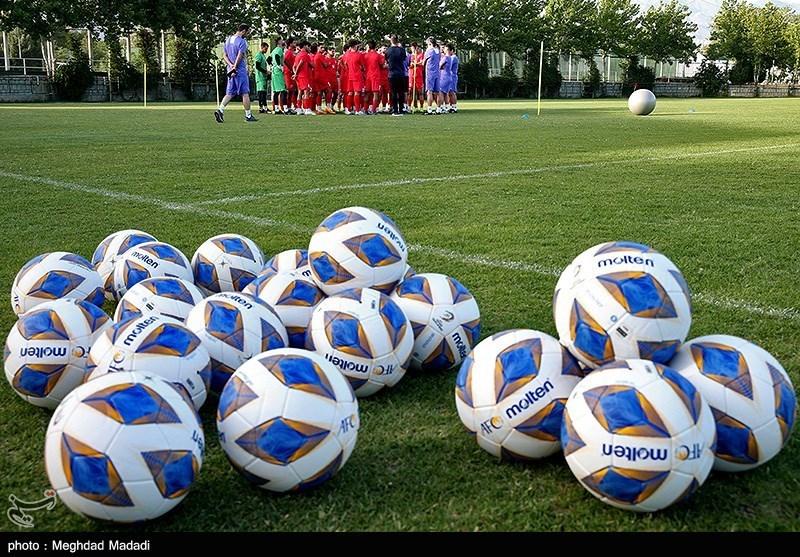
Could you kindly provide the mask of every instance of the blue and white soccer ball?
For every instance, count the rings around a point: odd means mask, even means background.
[[[663,363],[668,362],[686,338],[691,324],[691,296],[685,280],[679,269],[664,255],[644,245],[631,242],[609,242],[592,247],[581,254],[563,271],[556,287],[553,303],[553,312],[560,341],[586,366],[594,368],[618,359],[641,358]]]
[[[289,346],[302,349],[305,345],[306,334],[314,308],[325,298],[325,294],[320,290],[312,280],[295,271],[273,273],[268,276],[260,275],[258,283],[253,290],[253,295],[269,305],[279,316],[287,331],[289,342]]]
[[[17,274],[11,287],[11,305],[15,314],[21,315],[40,304],[63,298],[70,298],[87,301],[98,306],[102,306],[104,299],[102,280],[89,261],[79,255],[68,252],[53,252],[39,255],[28,261]]]
[[[349,207],[335,212],[327,217],[318,227],[311,238],[308,257],[314,281],[327,295],[331,296],[352,288],[372,288],[388,294],[402,278],[406,269],[408,248],[396,224],[383,213],[363,207]]]
[[[527,460],[547,457],[559,449],[563,408],[570,393],[583,376],[574,358],[551,336],[535,330],[518,329],[498,333],[480,342],[462,364],[456,379],[455,400],[459,416],[466,429],[474,435],[479,446],[496,457],[511,460]]]
[[[114,315],[114,320],[119,322],[138,315],[159,315],[177,320],[183,323],[192,308],[204,298],[203,294],[194,284],[181,279],[169,277],[157,277],[141,281],[128,290],[119,302]]]
[[[756,344],[737,337],[726,335],[713,335],[696,338],[686,343],[669,364],[697,388],[707,401],[716,421],[717,437],[715,469],[732,472],[752,469],[766,462],[779,453],[790,437],[796,419],[797,405],[795,390],[787,373],[774,357]]]
[[[116,299],[122,298],[128,290],[143,280],[159,277],[169,277],[178,278],[193,283],[194,279],[190,262],[181,251],[167,243],[159,242],[146,242],[132,247],[121,256],[115,264],[113,275],[113,286]]]
[[[308,251],[304,249],[291,249],[280,252],[271,258],[264,266],[264,271],[270,270],[276,272],[296,271],[307,278],[311,278],[311,271],[308,259]]]
[[[326,482],[344,466],[354,449],[360,424],[357,400],[346,380],[331,363],[318,355],[304,350],[284,348],[258,354],[241,366],[227,383],[220,396],[217,419],[220,443],[232,465],[247,479],[262,488],[278,492],[306,490]]]
[[[467,356],[479,339],[480,333],[480,314],[477,302],[470,292],[457,279],[436,273],[425,273],[411,276],[400,283],[391,296],[409,319],[415,339],[411,363],[412,367],[428,371],[445,370],[459,364]]]
[[[198,476],[203,461],[204,437],[201,425],[194,410],[176,387],[152,374],[123,372],[106,375],[76,388],[55,411],[48,427],[45,442],[45,464],[50,483],[64,504],[73,511],[87,517],[118,522],[137,522],[158,517],[172,509],[184,499]]]
[[[319,303],[313,312],[307,336],[307,349],[315,351],[337,367],[349,381],[357,396],[369,396],[384,388],[396,385],[405,374],[409,366],[413,344],[413,332],[408,319],[397,304],[384,294],[374,289],[365,288],[349,290],[328,298]]]
[[[674,369],[647,360],[626,360],[611,363],[591,373],[577,385],[568,399],[564,412],[561,438],[564,454],[570,469],[583,486],[593,495],[608,504],[626,510],[650,512],[663,509],[690,496],[707,478],[713,465],[716,434],[714,419],[710,408],[698,390]]]
[[[195,284],[207,295],[219,292],[241,292],[258,274],[264,268],[264,257],[260,248],[250,239],[240,235],[232,234],[221,234],[206,240],[197,250],[192,259]]]
[[[201,343],[199,338],[176,320],[153,314],[145,316],[140,315],[115,324],[100,335],[92,346],[87,360],[85,381],[89,382],[109,373],[133,371],[150,373],[174,384],[183,390],[196,409],[200,409],[206,400],[211,374],[211,363],[208,351]]]
[[[17,394],[32,404],[52,409],[83,380],[88,353],[95,340],[112,324],[110,318],[97,306],[88,302],[71,299],[62,299],[39,305],[22,316],[12,328],[5,343],[4,367],[7,380]]]
[[[248,294],[231,292],[225,292],[212,295],[198,303],[190,312],[186,320],[186,326],[198,336],[210,355],[212,372],[211,387],[214,392],[220,392],[232,374],[245,362],[255,355],[267,350],[286,347],[288,343],[287,332],[278,315],[269,305]]]
[[[113,283],[113,273],[116,262],[130,248],[146,242],[157,241],[155,237],[145,232],[131,229],[132,230],[124,230],[110,234],[98,245],[93,254],[91,263],[99,274],[104,285],[106,299],[117,299]]]

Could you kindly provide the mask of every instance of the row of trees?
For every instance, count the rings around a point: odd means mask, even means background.
[[[787,7],[779,7],[770,2],[759,8],[744,0],[725,0],[715,18],[706,56],[713,59],[726,59],[734,61],[734,65],[729,72],[728,79],[734,83],[755,82],[784,77],[791,73],[795,79],[800,73],[800,16]]]

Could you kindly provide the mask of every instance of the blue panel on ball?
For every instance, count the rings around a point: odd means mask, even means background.
[[[638,477],[634,474],[625,473],[612,466],[607,469],[601,480],[594,485],[600,492],[617,501],[630,504],[634,504],[641,503],[643,495],[648,491],[652,489],[653,484],[661,484],[669,474],[669,472],[651,473],[645,473]]]
[[[150,277],[149,272],[144,268],[130,261],[126,261],[125,264],[124,271],[125,285],[129,288]]]
[[[332,321],[331,325],[332,335],[332,348],[353,347],[361,347],[359,335],[359,323],[357,319],[345,317],[338,317]]]
[[[340,451],[336,457],[319,472],[310,478],[298,484],[296,488],[299,491],[304,491],[318,486],[329,480],[338,470],[341,466],[342,462],[342,452]]]
[[[323,283],[328,283],[338,275],[335,267],[331,262],[331,258],[326,254],[320,256],[313,259],[312,265],[317,275]]]
[[[21,318],[19,322],[19,329],[23,337],[28,340],[48,339],[53,340],[59,339],[68,340],[68,335],[60,321],[56,321],[52,318],[57,314],[48,310],[41,310],[26,315]]]
[[[61,257],[61,261],[68,261],[76,264],[89,270],[93,269],[92,263],[82,256],[73,253],[69,253]]]
[[[502,351],[498,358],[500,366],[502,370],[502,374],[506,382],[510,383],[519,379],[527,377],[536,377],[539,370],[537,364],[530,347],[526,346],[522,346],[511,350]]]
[[[172,407],[155,392],[141,384],[120,384],[102,390],[86,398],[82,402],[92,407],[118,422],[126,425],[152,423],[180,423],[180,420]]]
[[[171,246],[164,244],[159,243],[148,246],[148,249],[156,254],[161,259],[175,263],[181,266],[185,267],[185,264],[181,255],[176,249]]]
[[[51,271],[46,276],[38,285],[38,287],[32,289],[30,293],[34,295],[41,292],[52,298],[62,298],[72,291],[84,281],[83,276],[65,271]]]
[[[258,448],[265,454],[270,456],[281,463],[287,463],[291,461],[293,456],[309,441],[308,437],[285,423],[282,418],[278,418],[267,428],[263,431],[257,440]]]
[[[80,494],[104,495],[111,495],[111,489],[107,472],[108,468],[108,458],[105,456],[87,456],[70,454],[70,466],[73,482],[72,486],[74,490]]]
[[[653,361],[659,363],[666,363],[670,361],[677,351],[680,346],[680,341],[676,340],[657,342],[637,341],[638,350],[641,358]]]
[[[225,237],[216,241],[221,245],[224,252],[229,254],[252,258],[252,254],[250,250],[242,239],[234,237]]]
[[[601,412],[607,424],[607,430],[612,433],[620,434],[639,435],[646,431],[652,436],[665,437],[672,437],[664,428],[659,417],[651,414],[648,408],[644,406],[637,391],[632,388],[625,388],[614,392],[610,392],[600,397],[599,403]]]
[[[736,379],[745,371],[740,364],[740,353],[732,347],[716,347],[708,344],[698,343],[702,353],[702,365],[700,371],[705,374],[711,374],[723,376],[730,379]]]
[[[364,240],[360,245],[361,252],[366,256],[370,266],[375,266],[384,263],[388,260],[397,260],[399,255],[395,252],[380,235],[374,235]]]

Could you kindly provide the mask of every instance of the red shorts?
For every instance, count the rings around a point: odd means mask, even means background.
[[[368,92],[377,93],[380,91],[381,83],[381,78],[377,77],[367,76],[365,87]]]
[[[311,81],[309,77],[302,75],[298,75],[296,79],[297,85],[298,90],[308,90],[311,86]]]
[[[329,85],[327,81],[322,79],[318,79],[316,80],[315,80],[313,85],[313,89],[318,92],[320,91],[324,91],[329,89]]]
[[[295,86],[295,83],[291,76],[291,73],[288,71],[284,71],[284,79],[285,85],[287,90],[291,91]]]
[[[357,93],[361,93],[364,89],[365,84],[363,80],[349,80],[347,84],[347,92]]]

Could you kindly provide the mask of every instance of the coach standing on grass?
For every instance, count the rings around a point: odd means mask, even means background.
[[[401,116],[405,102],[405,96],[408,86],[408,67],[406,63],[407,58],[407,54],[404,48],[402,48],[396,35],[390,37],[391,45],[385,55],[388,68],[391,93],[392,116]]]
[[[224,123],[224,110],[233,97],[241,95],[244,109],[245,109],[245,122],[257,122],[256,118],[252,115],[250,98],[249,77],[247,66],[247,53],[248,47],[246,39],[251,27],[246,24],[240,24],[236,33],[227,38],[224,46],[223,53],[227,68],[227,79],[226,93],[214,115],[217,123]]]

